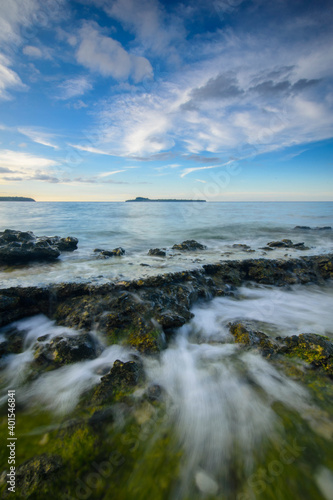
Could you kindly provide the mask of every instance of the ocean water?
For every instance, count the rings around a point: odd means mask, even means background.
[[[183,453],[178,477],[168,478],[163,469],[157,471],[157,480],[176,482],[171,492],[164,500],[241,500],[282,499],[332,500],[333,476],[329,466],[332,462],[333,420],[323,401],[320,406],[304,383],[287,375],[283,368],[255,352],[245,351],[233,342],[227,325],[234,321],[251,321],[270,337],[316,333],[333,338],[333,283],[323,285],[297,285],[286,288],[249,284],[240,287],[236,296],[217,297],[208,302],[196,304],[192,309],[194,316],[191,321],[179,329],[158,358],[140,355],[146,374],[146,386],[132,396],[139,399],[150,384],[160,384],[165,394],[165,419],[157,426],[152,414],[139,415],[148,427],[150,439],[128,482],[128,498],[131,498],[131,484],[139,474],[139,498],[150,498],[150,489],[145,490],[145,464],[149,462],[150,444],[171,427],[175,438],[174,454]],[[37,235],[75,236],[79,238],[79,249],[73,253],[62,254],[59,262],[0,269],[1,287],[65,281],[105,282],[197,267],[203,264],[228,259],[294,257],[332,252],[333,231],[313,228],[333,225],[333,203],[210,203],[202,204],[166,203],[0,203],[1,229],[32,230]],[[56,336],[76,336],[81,332],[59,326],[45,316],[39,315],[7,326],[0,331],[0,340],[13,328],[20,331],[25,338],[23,352],[1,358],[1,403],[6,401],[6,389],[15,387],[18,401],[36,415],[42,409],[53,414],[56,421],[71,418],[82,395],[100,382],[101,375],[118,359],[125,361],[132,359],[131,350],[121,345],[105,346],[98,358],[64,366],[36,377],[32,377],[34,345],[38,336],[48,335],[47,342]],[[260,248],[271,241],[284,238],[305,243],[309,250],[279,249],[266,253]],[[192,238],[207,245],[207,250],[184,254],[172,250],[172,245]],[[93,252],[94,248],[111,249],[120,246],[127,250],[124,257],[99,260]],[[147,256],[148,249],[156,247],[168,249],[166,259]],[[279,450],[279,459],[271,458],[258,470],[258,464],[271,449]],[[37,425],[31,432],[42,442],[49,429]],[[232,244],[247,244],[253,252],[238,251]],[[245,490],[238,492],[236,476],[245,483]],[[306,373],[306,366],[300,361],[295,368]],[[310,226],[312,230],[295,230],[295,225]],[[258,482],[256,470],[267,472]],[[283,461],[287,450],[293,462]],[[91,332],[102,345],[104,340],[95,332]]]
[[[333,226],[333,202],[289,203],[268,202],[254,203],[119,203],[53,202],[25,203],[1,202],[0,207],[0,230],[6,229],[29,230],[39,235],[76,236],[79,240],[78,250],[72,253],[63,253],[55,263],[43,265],[37,264],[21,267],[0,269],[0,287],[67,281],[105,281],[147,276],[164,272],[170,272],[199,267],[204,263],[232,259],[241,259],[253,257],[276,258],[296,257],[331,252],[333,247],[333,230],[315,230],[316,227]],[[295,243],[304,242],[309,250],[281,249],[266,252],[261,249],[270,241],[289,238]],[[173,251],[171,246],[188,239],[194,239],[208,246],[206,251],[183,253]],[[121,246],[127,252],[122,258],[98,259],[93,250],[97,248],[108,250]],[[156,247],[168,250],[166,258],[147,256],[148,250]],[[249,245],[251,253],[232,246],[239,243]],[[294,230],[295,226],[310,226],[312,230]]]

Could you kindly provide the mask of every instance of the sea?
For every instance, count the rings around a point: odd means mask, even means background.
[[[0,270],[0,287],[38,285],[68,281],[106,282],[144,277],[156,274],[199,268],[204,264],[233,259],[256,258],[287,258],[332,252],[333,246],[333,230],[314,229],[333,225],[333,202],[259,202],[219,202],[215,203],[177,202],[90,203],[86,202],[0,202],[0,231],[8,228],[32,232],[38,236],[73,236],[79,238],[78,249],[72,253],[63,253],[57,261],[51,264],[8,267]],[[281,248],[268,252],[261,249],[269,242],[288,238],[295,243],[305,242],[307,251]],[[207,250],[188,253],[182,253],[172,250],[172,245],[193,239],[207,246]],[[119,258],[99,259],[94,249],[111,250],[121,246],[125,251],[125,255]],[[148,256],[148,251],[155,248],[166,248],[166,258]],[[306,226],[312,229],[296,230],[295,226]],[[238,244],[248,245],[248,249],[232,246]]]
[[[146,448],[135,470],[143,473],[136,498],[150,498],[149,482],[143,479],[152,443],[170,427],[175,437],[174,454],[182,456],[178,477],[169,477],[161,466],[153,480],[173,483],[165,500],[238,500],[281,499],[332,500],[333,482],[333,421],[332,410],[326,401],[328,390],[323,379],[313,380],[311,387],[324,391],[317,399],[301,377],[289,375],[307,372],[301,361],[287,375],[285,369],[254,352],[240,349],[232,340],[228,326],[233,321],[250,321],[272,338],[309,333],[324,335],[333,340],[333,283],[322,285],[295,285],[284,288],[254,284],[244,284],[234,296],[219,297],[193,305],[193,320],[177,330],[159,357],[141,356],[146,375],[146,384],[159,384],[165,392],[166,417],[162,424],[152,423]],[[0,284],[2,288],[64,282],[108,283],[187,269],[197,269],[209,262],[254,258],[300,258],[305,255],[332,253],[333,230],[322,227],[333,227],[333,202],[163,203],[90,203],[82,202],[34,203],[0,203],[0,229],[28,230],[39,236],[74,236],[79,239],[78,250],[60,255],[59,262],[0,268]],[[123,345],[106,345],[98,358],[58,368],[36,378],[27,376],[32,366],[35,342],[42,335],[48,334],[48,341],[57,335],[74,336],[81,332],[59,326],[51,319],[40,315],[18,321],[0,331],[0,341],[9,329],[18,329],[25,338],[23,352],[5,357],[0,364],[3,401],[9,387],[16,389],[19,402],[30,408],[37,425],[28,432],[43,444],[49,429],[38,424],[38,412],[42,410],[53,413],[55,422],[72,417],[82,395],[100,382],[102,368],[118,359],[125,361],[132,359],[132,351]],[[185,253],[172,249],[172,245],[193,239],[207,246],[206,250]],[[288,238],[294,243],[303,243],[307,249],[279,248],[269,251],[262,249],[270,242]],[[99,259],[93,249],[111,250],[118,247],[125,248],[125,256]],[[132,498],[133,482],[138,472],[132,472],[126,485],[118,485],[129,490],[121,498]],[[166,249],[166,258],[150,256],[147,251],[154,248]],[[149,425],[149,411],[142,421]],[[91,332],[102,342],[98,332]],[[166,465],[171,455],[165,455]]]

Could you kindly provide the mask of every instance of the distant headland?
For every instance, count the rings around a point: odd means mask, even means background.
[[[141,197],[136,197],[135,199],[131,200],[126,200],[126,202],[206,202],[206,200],[202,200],[182,199],[152,199]]]
[[[1,197],[0,195],[0,201],[9,202],[36,202],[36,200],[32,199],[33,198],[23,197]]]

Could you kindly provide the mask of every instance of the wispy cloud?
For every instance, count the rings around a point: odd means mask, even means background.
[[[53,142],[54,135],[49,133],[44,132],[34,128],[23,127],[19,127],[18,132],[24,135],[36,143],[56,149],[59,147],[55,144]]]
[[[227,162],[219,165],[208,166],[198,167],[188,168],[184,169],[180,175],[181,178],[183,178],[189,174],[193,172],[212,169],[224,167],[229,165],[233,163],[234,161],[235,160],[231,160]]]
[[[93,87],[91,83],[86,76],[79,76],[74,78],[68,79],[59,85],[60,95],[56,98],[66,100],[81,96],[90,91]]]
[[[8,89],[25,90],[28,88],[21,80],[17,73],[10,68],[11,63],[9,59],[0,53],[0,99],[10,99],[10,94],[8,93]]]

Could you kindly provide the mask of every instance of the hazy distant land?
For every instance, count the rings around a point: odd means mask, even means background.
[[[206,202],[206,200],[202,200],[182,199],[152,199],[141,197],[137,197],[133,200],[126,200],[126,202]]]
[[[35,202],[37,201],[33,199],[28,197],[0,197],[0,201],[9,202],[9,201],[20,202]]]

